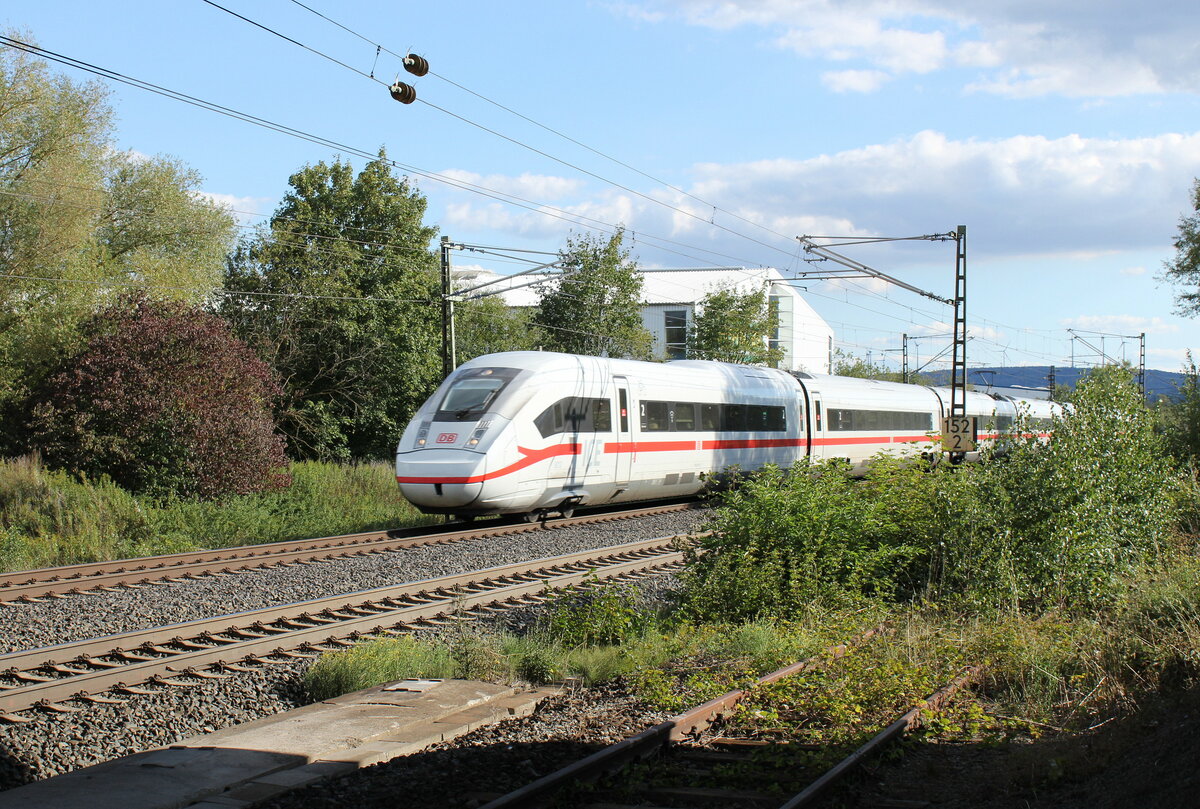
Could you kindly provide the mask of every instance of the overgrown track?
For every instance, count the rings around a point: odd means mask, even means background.
[[[631,809],[635,806],[715,806],[763,809],[797,809],[814,804],[831,785],[879,748],[919,725],[922,710],[939,709],[961,688],[978,678],[981,669],[971,667],[949,684],[918,703],[865,744],[794,795],[783,797],[770,793],[729,787],[718,769],[754,768],[757,783],[786,782],[796,760],[785,755],[773,761],[762,753],[789,745],[765,739],[729,737],[711,730],[730,714],[749,692],[737,689],[674,717],[484,805],[481,809],[509,809],[555,805],[569,790],[604,777],[622,770],[619,792],[603,787],[588,795],[569,798],[569,803],[611,809]],[[882,628],[876,628],[846,644],[829,649],[823,654],[778,670],[757,680],[761,686],[841,658],[856,646],[880,634]],[[654,766],[633,775],[623,769],[630,764],[654,758]],[[771,767],[781,777],[772,778]]]
[[[72,700],[111,702],[115,698],[97,695],[112,691],[137,692],[136,685],[146,683],[188,686],[180,677],[220,678],[251,663],[271,663],[272,659],[314,656],[376,633],[397,634],[456,620],[471,620],[487,613],[542,601],[546,589],[577,585],[592,576],[603,580],[626,579],[677,569],[682,563],[682,553],[675,548],[676,537],[664,537],[606,548],[284,606],[27,651],[0,656],[0,706],[0,720],[23,722],[17,712],[33,708],[64,712],[79,710],[68,703]]]
[[[697,504],[673,502],[619,510],[603,509],[569,518],[540,523],[508,522],[474,525],[459,523],[435,529],[390,530],[131,559],[92,563],[0,574],[0,603],[62,597],[87,591],[137,587],[160,582],[171,582],[206,576],[225,575],[280,566],[386,552],[434,544],[442,544],[593,523],[627,519],[694,508]]]

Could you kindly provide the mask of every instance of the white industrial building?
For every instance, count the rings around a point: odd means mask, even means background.
[[[638,269],[644,278],[642,319],[644,326],[654,338],[654,350],[659,359],[684,358],[686,334],[694,320],[698,303],[710,292],[731,288],[742,294],[767,288],[769,297],[778,305],[779,327],[771,342],[784,350],[784,358],[779,367],[789,370],[831,373],[834,332],[803,298],[793,282],[773,268],[724,267],[695,269]],[[506,304],[513,307],[533,307],[539,302],[536,287],[517,285],[530,283],[530,275],[511,280],[481,269],[455,269],[454,276],[458,289],[468,289],[497,280],[488,290],[511,287],[500,294]]]

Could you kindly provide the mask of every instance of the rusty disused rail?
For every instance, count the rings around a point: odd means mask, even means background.
[[[674,746],[701,737],[709,727],[730,714],[749,692],[745,690],[734,690],[589,756],[485,804],[481,809],[510,809],[548,805],[555,795],[571,786],[596,780],[632,762],[660,755]],[[669,798],[675,801],[693,798],[709,806],[715,801],[725,806],[769,806],[781,809],[798,809],[811,805],[834,783],[887,743],[919,725],[922,711],[939,709],[961,688],[977,680],[983,669],[972,666],[949,684],[920,702],[878,734],[789,800],[763,793],[700,787],[653,791],[670,793]],[[856,638],[852,643],[831,647],[824,654],[787,666],[758,679],[757,686],[771,683],[842,657],[857,646],[882,632],[883,627],[877,627]],[[762,747],[769,746],[770,742],[758,742]]]
[[[162,582],[174,582],[207,576],[234,574],[273,567],[380,553],[434,544],[443,544],[532,532],[556,528],[629,519],[695,508],[696,503],[668,503],[615,511],[604,510],[546,523],[505,522],[493,525],[456,526],[446,529],[400,529],[200,551],[5,573],[0,573],[0,603],[54,598],[96,590],[131,588]]]
[[[664,537],[609,547],[283,606],[26,651],[0,656],[0,695],[0,720],[22,722],[18,712],[36,707],[59,712],[78,711],[68,701],[113,702],[113,698],[101,695],[112,690],[137,693],[138,684],[188,685],[181,677],[213,678],[244,669],[246,663],[270,663],[272,658],[310,657],[375,634],[397,634],[450,621],[474,619],[488,613],[539,602],[547,590],[577,585],[593,577],[599,580],[626,579],[679,568],[684,556],[675,546],[680,537]]]

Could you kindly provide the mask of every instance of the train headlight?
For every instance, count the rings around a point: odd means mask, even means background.
[[[428,432],[431,424],[427,422],[421,425],[416,436],[415,445],[418,447],[422,447],[426,445]]]
[[[466,446],[470,447],[474,447],[478,445],[489,427],[491,426],[491,420],[485,420],[478,423],[477,428],[466,443]]]

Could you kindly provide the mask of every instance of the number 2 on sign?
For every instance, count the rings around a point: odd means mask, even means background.
[[[974,451],[977,447],[976,442],[975,421],[974,417],[964,416],[954,416],[943,419],[942,428],[942,440],[943,450],[949,452],[967,452]]]

